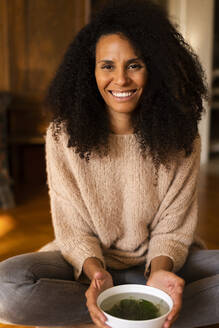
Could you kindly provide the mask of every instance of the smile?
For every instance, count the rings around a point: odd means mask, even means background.
[[[120,92],[116,91],[109,90],[109,92],[115,99],[120,100],[128,100],[132,98],[135,94],[137,91],[137,89],[133,89],[135,90],[125,91],[124,92],[118,91]]]

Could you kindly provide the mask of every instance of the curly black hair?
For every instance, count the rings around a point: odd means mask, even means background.
[[[168,167],[168,161],[182,150],[186,157],[191,154],[195,138],[198,136],[198,123],[204,110],[203,99],[208,99],[208,95],[205,75],[200,63],[198,57],[169,20],[165,11],[159,6],[149,0],[119,0],[110,2],[78,33],[69,47],[59,68],[49,87],[45,103],[52,113],[53,136],[57,139],[63,123],[69,138],[68,147],[74,147],[75,151],[83,159],[89,160],[92,151],[96,151],[100,156],[107,155],[109,149],[110,119],[104,102],[98,90],[95,78],[95,49],[97,42],[102,35],[118,33],[124,36],[130,41],[136,52],[140,53],[142,58],[146,65],[148,74],[147,83],[137,108],[132,112],[131,121],[134,133],[138,141],[142,155],[148,150],[157,169],[162,164]]]

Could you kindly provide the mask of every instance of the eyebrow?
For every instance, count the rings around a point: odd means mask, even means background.
[[[128,64],[132,62],[138,61],[142,61],[142,59],[138,57],[130,59],[127,61]],[[107,60],[101,60],[97,61],[97,64],[102,62],[110,64],[114,63],[113,62],[113,60],[109,60],[105,59]]]

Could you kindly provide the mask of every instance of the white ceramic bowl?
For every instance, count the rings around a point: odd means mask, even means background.
[[[173,305],[173,301],[169,295],[159,289],[144,285],[134,284],[127,284],[115,286],[106,290],[100,294],[97,300],[97,304],[107,318],[106,324],[113,328],[161,328],[167,316],[172,309]],[[125,293],[133,294],[138,293],[138,298],[139,298],[151,301],[156,305],[161,306],[162,304],[167,306],[165,310],[161,310],[161,316],[154,319],[146,320],[131,320],[121,319],[117,317],[112,316],[106,313],[101,307],[102,302],[109,298],[109,297],[114,296],[118,294],[122,294]],[[108,304],[109,308],[114,304]],[[154,301],[153,297],[158,297]],[[120,297],[119,301],[122,299]],[[122,298],[128,298],[127,297]]]

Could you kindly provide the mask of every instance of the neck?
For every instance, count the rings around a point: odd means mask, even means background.
[[[122,135],[133,134],[133,129],[131,130],[117,130],[113,129],[113,131],[111,128],[111,133],[113,134]]]
[[[133,134],[133,128],[131,125],[130,120],[130,116],[128,115],[117,115],[117,117],[115,117],[115,113],[112,117],[111,115],[111,132],[114,134],[119,134],[124,135],[129,134]]]

